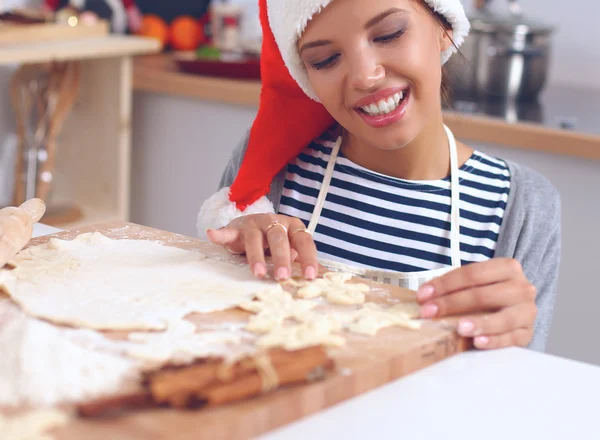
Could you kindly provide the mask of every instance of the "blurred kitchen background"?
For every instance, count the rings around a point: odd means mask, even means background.
[[[232,0],[226,3],[197,0],[139,0],[135,2],[144,25],[130,34],[141,34],[160,40],[161,53],[132,55],[132,100],[128,102],[127,61],[121,69],[118,96],[107,89],[106,102],[94,112],[104,112],[117,97],[122,103],[114,108],[123,116],[115,133],[110,118],[103,118],[107,125],[82,127],[87,103],[104,97],[87,82],[99,69],[89,67],[81,82],[80,100],[76,102],[58,143],[56,187],[55,193],[72,194],[80,209],[78,219],[54,221],[59,228],[110,219],[127,220],[188,235],[196,235],[195,220],[200,203],[217,189],[218,180],[233,148],[242,140],[256,113],[260,89],[258,59],[261,41],[256,0]],[[550,353],[600,365],[600,319],[595,315],[600,306],[600,290],[592,276],[600,267],[600,132],[600,3],[595,0],[519,0],[463,1],[473,21],[473,31],[462,51],[467,61],[455,56],[448,67],[452,82],[451,98],[445,113],[446,122],[461,140],[490,154],[520,162],[544,174],[560,190],[563,206],[563,255],[556,313],[548,348]],[[2,62],[12,48],[2,44],[2,30],[0,26],[0,174],[3,203],[13,201],[14,148],[10,150],[15,131],[15,112],[10,100],[10,81],[20,63]],[[39,1],[0,0],[3,11],[26,7],[39,7]],[[115,199],[117,208],[108,212],[105,207],[92,205]],[[97,175],[104,184],[90,185],[83,181]],[[100,150],[105,151],[100,161],[86,158]],[[88,188],[88,195],[72,189],[79,186]],[[87,0],[78,3],[91,5],[105,0]],[[114,175],[120,176],[118,185],[110,186]],[[96,197],[95,191],[105,192],[106,198]],[[84,131],[87,137],[71,133]]]

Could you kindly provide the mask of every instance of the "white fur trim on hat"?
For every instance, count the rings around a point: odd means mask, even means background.
[[[207,240],[206,233],[206,229],[217,229],[225,226],[235,219],[244,215],[266,213],[274,213],[274,208],[272,203],[264,196],[246,208],[242,213],[229,198],[230,191],[230,187],[224,187],[214,194],[204,202],[199,212],[197,219],[197,226],[198,236],[203,239]]]
[[[299,56],[297,48],[297,43],[311,18],[332,2],[334,0],[267,0],[267,10],[270,26],[283,59],[291,75],[307,95],[315,101],[320,101],[311,86],[304,66]],[[470,30],[470,24],[460,0],[424,0],[433,10],[446,18],[453,28],[453,40],[458,48],[463,43]],[[441,63],[444,64],[457,49],[453,45],[441,54]]]

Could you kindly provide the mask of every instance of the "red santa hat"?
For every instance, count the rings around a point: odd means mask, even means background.
[[[319,101],[311,86],[304,66],[300,59],[297,44],[309,21],[333,0],[259,0],[260,19],[263,35],[261,58],[261,75],[262,85],[259,109],[250,132],[247,149],[239,171],[231,187],[223,188],[205,201],[200,210],[197,223],[199,237],[205,237],[206,229],[223,227],[234,219],[243,215],[274,212],[273,205],[267,198],[272,180],[289,162],[301,153],[312,140],[324,132],[335,121]],[[432,10],[443,16],[452,25],[454,45],[441,54],[441,63],[445,63],[463,42],[469,31],[470,25],[460,0],[424,0]]]

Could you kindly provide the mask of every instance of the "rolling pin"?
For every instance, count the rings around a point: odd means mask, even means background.
[[[33,198],[25,202],[18,207],[7,207],[0,210],[0,267],[2,267],[16,255],[29,241],[33,232],[33,225],[39,221],[45,213],[46,207],[44,202],[40,199]]]

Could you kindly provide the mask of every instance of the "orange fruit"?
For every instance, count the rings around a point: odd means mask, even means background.
[[[158,39],[161,43],[163,47],[168,43],[169,31],[169,27],[167,23],[160,17],[156,15],[152,14],[148,14],[143,16],[141,26],[137,34],[141,36],[150,37]]]
[[[203,40],[203,29],[199,21],[192,17],[183,15],[174,19],[169,28],[169,39],[171,47],[176,50],[186,51],[196,49]]]

